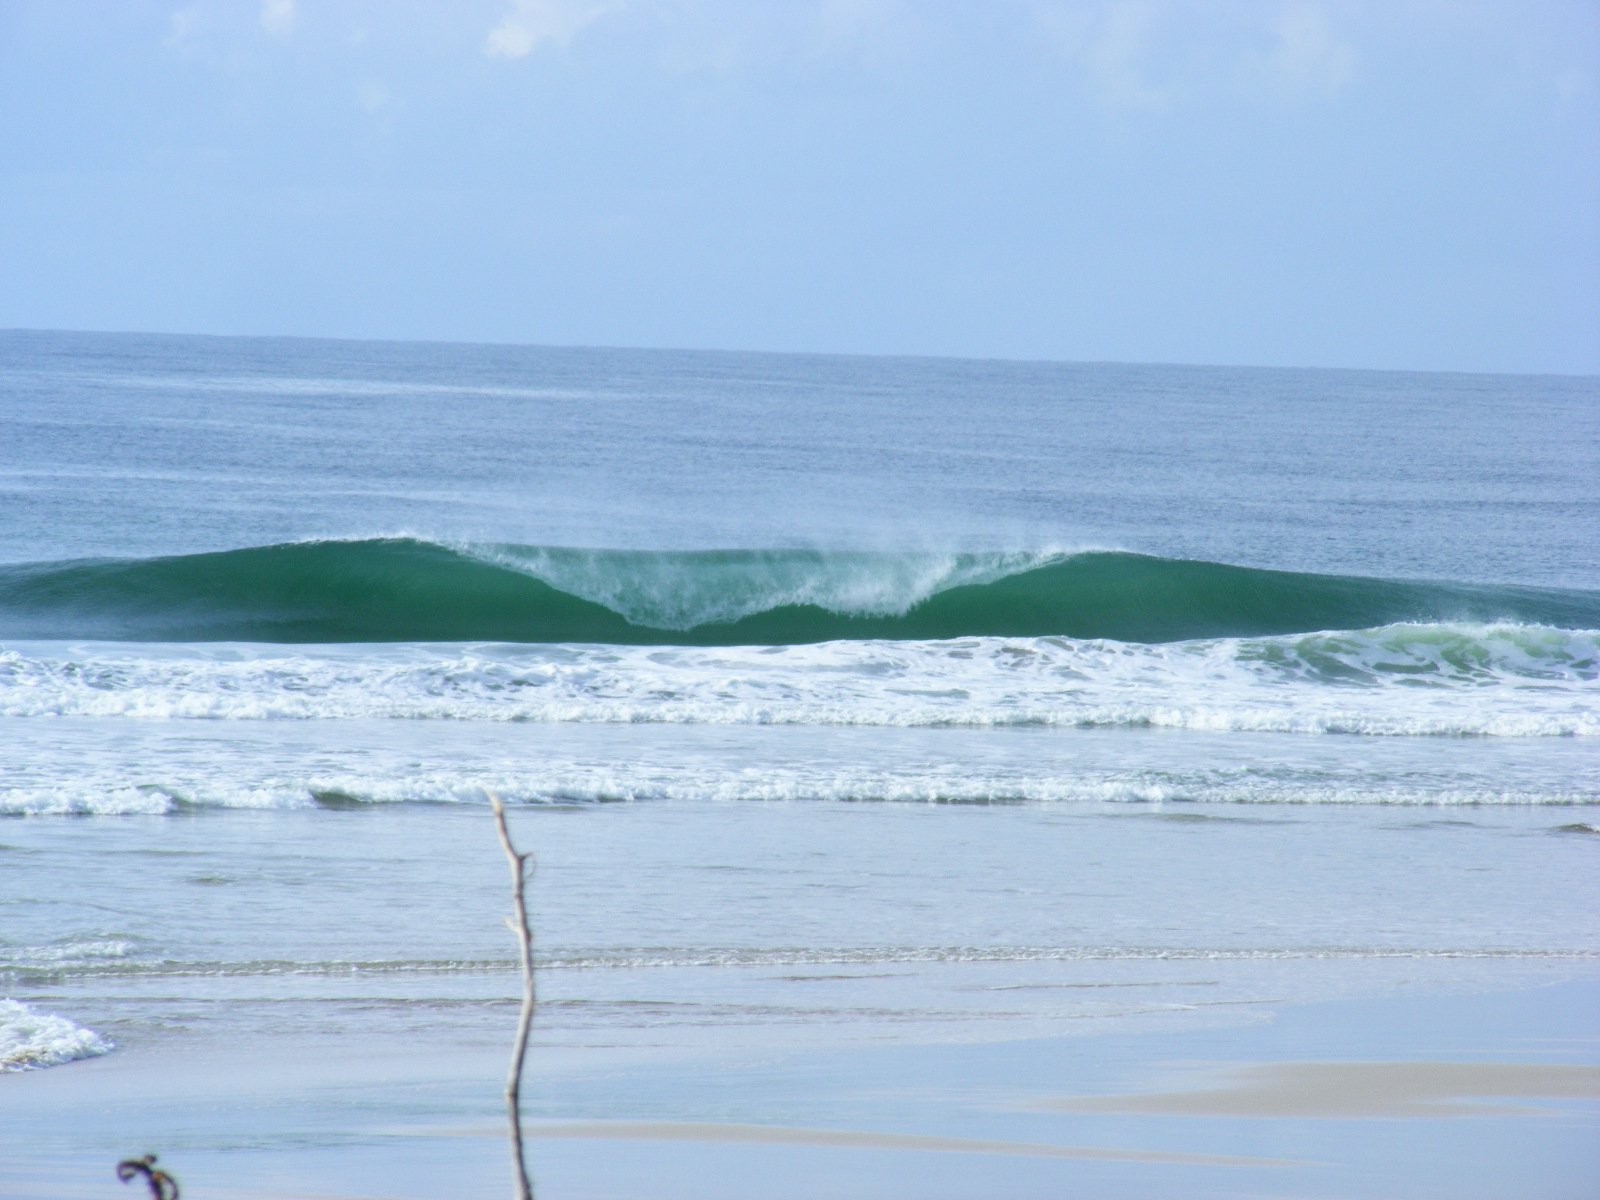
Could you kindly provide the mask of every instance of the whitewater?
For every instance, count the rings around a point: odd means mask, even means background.
[[[1594,633],[1539,626],[1400,625],[1368,630],[1255,639],[1198,639],[1159,646],[1064,638],[960,638],[937,641],[868,641],[717,649],[577,645],[549,648],[503,643],[296,648],[222,644],[148,649],[117,643],[25,643],[25,649],[0,652],[0,718],[53,716],[297,720],[380,718],[419,720],[925,726],[1126,726],[1275,732],[1415,735],[1591,736],[1600,731],[1591,701],[1600,673],[1600,645]]]

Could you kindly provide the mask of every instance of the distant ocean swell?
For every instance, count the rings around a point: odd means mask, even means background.
[[[480,641],[627,645],[794,645],[841,640],[932,640],[968,637],[1065,637],[1151,643],[1365,629],[1399,623],[1504,623],[1572,629],[1600,629],[1600,592],[1304,574],[1116,552],[945,555],[790,551],[663,552],[578,550],[527,546],[447,546],[412,538],[294,543],[151,559],[82,560],[0,566],[0,638],[311,643]]]

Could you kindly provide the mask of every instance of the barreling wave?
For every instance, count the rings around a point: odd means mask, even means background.
[[[1600,628],[1600,592],[1310,574],[1106,551],[943,555],[805,551],[593,551],[527,546],[450,546],[408,538],[293,543],[159,558],[81,560],[0,566],[0,635],[9,638],[314,643],[475,641],[679,645],[793,645],[840,640],[935,640],[971,636],[1095,638],[1148,643],[1360,629],[1407,622],[1496,622],[1576,629]]]

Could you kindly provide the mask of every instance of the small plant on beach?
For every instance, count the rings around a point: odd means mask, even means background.
[[[180,1193],[178,1184],[169,1174],[155,1167],[157,1156],[153,1154],[146,1154],[139,1158],[120,1161],[117,1165],[116,1173],[119,1180],[126,1183],[142,1176],[153,1200],[179,1200]]]
[[[535,986],[532,953],[532,935],[527,913],[525,897],[527,883],[533,868],[531,852],[518,852],[510,837],[503,805],[498,797],[490,792],[489,797],[499,839],[512,872],[514,915],[505,920],[518,942],[523,991],[518,1024],[505,1091],[505,1095],[515,1171],[516,1200],[532,1200],[533,1190],[525,1159],[520,1117],[520,1088],[524,1062],[534,1012]]]

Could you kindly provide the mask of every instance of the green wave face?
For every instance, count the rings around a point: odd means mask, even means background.
[[[0,567],[0,637],[52,639],[309,642],[480,641],[719,645],[794,644],[847,639],[945,639],[966,636],[1060,636],[1152,642],[1358,629],[1405,622],[1500,622],[1600,629],[1600,593],[1548,588],[1504,587],[1305,574],[1123,553],[947,555],[750,551],[662,553],[501,546],[458,549],[408,538],[287,544],[144,560],[96,560]]]

